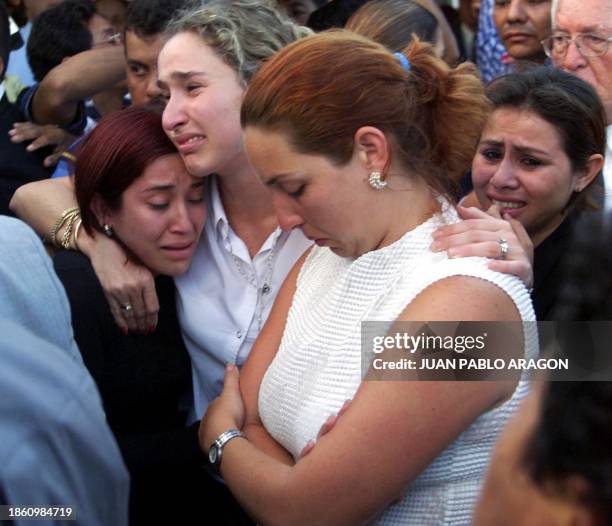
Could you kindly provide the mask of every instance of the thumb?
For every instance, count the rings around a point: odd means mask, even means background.
[[[224,391],[226,390],[231,392],[235,392],[239,391],[239,373],[238,369],[235,364],[228,363],[225,368],[224,383]]]
[[[465,220],[470,219],[481,219],[487,215],[481,210],[475,207],[457,206],[457,211],[460,218]]]
[[[501,215],[499,210],[497,206],[493,204],[486,210],[487,214],[493,217],[501,219]]]

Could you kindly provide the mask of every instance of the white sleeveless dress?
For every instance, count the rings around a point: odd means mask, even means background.
[[[327,417],[338,412],[345,400],[353,398],[362,380],[360,325],[362,321],[391,321],[396,319],[417,294],[436,281],[454,275],[474,276],[492,282],[506,292],[516,306],[523,321],[535,321],[530,296],[518,278],[490,271],[484,258],[448,259],[445,253],[430,252],[431,234],[436,228],[459,220],[454,208],[444,202],[443,210],[389,246],[363,255],[356,259],[339,257],[326,247],[315,247],[305,262],[297,281],[297,288],[289,313],[284,334],[277,354],[263,378],[259,396],[259,413],[268,432],[296,458],[309,440],[314,439]],[[384,510],[374,523],[389,525],[470,525],[474,506],[495,440],[527,391],[528,383],[524,378],[519,383],[512,397],[504,404],[482,415],[451,444],[410,486],[404,499]],[[526,358],[537,356],[537,331],[533,323],[524,324]]]

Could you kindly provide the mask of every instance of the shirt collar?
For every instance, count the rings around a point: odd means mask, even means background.
[[[5,93],[4,81],[3,80],[0,84],[0,98],[1,100]]]
[[[608,125],[610,126],[607,126],[607,155],[612,154],[612,125]]]
[[[221,200],[218,181],[215,175],[208,176],[209,208],[210,212],[208,217],[218,236],[227,242],[229,242],[230,225]],[[279,238],[283,233],[282,229],[277,226],[275,232],[269,237],[261,248],[260,252],[270,249],[276,244]]]
[[[209,198],[209,220],[212,221],[212,225],[217,233],[221,236],[222,239],[227,239],[229,235],[229,223],[221,200],[218,182],[215,175],[208,176],[209,182],[208,186]]]

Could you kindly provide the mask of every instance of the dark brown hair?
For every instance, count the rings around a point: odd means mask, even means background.
[[[606,115],[604,107],[595,90],[588,83],[573,75],[556,68],[540,66],[498,78],[488,85],[486,93],[494,109],[507,107],[512,108],[525,109],[534,113],[555,127],[559,135],[564,152],[568,156],[573,171],[578,172],[584,170],[591,155],[596,154],[605,155],[606,139]],[[592,204],[589,194],[595,185],[591,183],[589,190],[574,195],[572,202],[575,206],[582,207]]]
[[[433,0],[370,0],[353,13],[345,25],[345,29],[367,37],[383,45],[392,51],[401,51],[412,41],[414,34],[420,39],[435,45],[439,35],[445,47],[443,57],[448,64],[455,64],[459,55],[457,43],[450,27],[443,14]]]

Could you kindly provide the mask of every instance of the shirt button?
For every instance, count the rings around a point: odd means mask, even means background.
[[[238,330],[236,333],[236,335],[237,339],[241,339],[242,337],[242,331]]]

